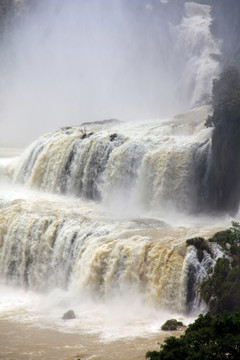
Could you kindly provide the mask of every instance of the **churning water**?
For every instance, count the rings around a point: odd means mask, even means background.
[[[185,239],[197,236],[210,236],[216,229],[219,221],[202,217],[191,216],[189,212],[194,207],[195,191],[193,183],[196,153],[208,151],[209,130],[204,128],[203,124],[208,108],[204,107],[170,120],[129,123],[110,122],[89,124],[74,128],[65,128],[40,138],[18,157],[1,159],[1,217],[0,227],[1,241],[0,266],[2,285],[1,311],[5,318],[27,324],[36,324],[40,327],[74,333],[97,334],[105,341],[142,336],[149,336],[159,331],[161,324],[169,317],[181,318],[187,309],[187,281],[189,262],[197,262],[197,258],[186,250]],[[71,307],[77,314],[77,320],[65,322],[60,318]],[[4,285],[15,287],[12,292]]]
[[[199,106],[189,112],[170,118],[122,122],[117,120],[97,121],[73,127],[65,127],[41,137],[16,157],[15,150],[2,149],[0,163],[0,269],[1,281],[0,312],[2,328],[9,329],[9,334],[14,330],[8,325],[15,322],[22,332],[22,324],[47,329],[53,338],[56,331],[78,335],[87,343],[79,350],[84,358],[135,359],[136,349],[130,355],[119,339],[134,339],[144,355],[147,348],[143,350],[139,344],[139,338],[154,339],[164,321],[170,317],[186,318],[187,302],[187,283],[189,264],[194,262],[196,270],[203,275],[205,270],[197,266],[197,258],[192,248],[186,249],[186,239],[196,236],[209,236],[228,222],[223,219],[216,219],[195,215],[204,202],[204,189],[211,153],[211,130],[205,128],[204,123],[210,110],[208,106]],[[219,64],[211,54],[220,54],[219,46],[212,37],[209,29],[211,22],[210,7],[187,2],[185,6],[185,15],[180,24],[172,29],[176,41],[174,49],[176,56],[182,54],[183,71],[178,80],[178,90],[184,85],[183,97],[185,105],[192,106],[211,90],[212,79],[218,74]],[[16,358],[36,359],[41,357],[57,359],[56,355],[37,352],[33,345],[30,352],[13,355],[13,348],[5,342],[4,353],[5,359]],[[102,355],[100,342],[115,342],[115,350],[120,343],[123,350],[112,358],[113,348]],[[60,318],[69,309],[74,309],[77,319],[65,321]],[[192,308],[197,314],[201,309],[196,302]],[[6,121],[14,116],[7,110]],[[199,177],[198,167],[204,169]],[[94,342],[94,350],[89,350]]]

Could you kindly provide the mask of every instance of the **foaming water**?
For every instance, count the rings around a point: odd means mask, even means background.
[[[196,201],[204,183],[204,177],[194,182],[191,180],[197,177],[196,170],[199,162],[207,174],[208,167],[211,130],[204,128],[204,122],[209,111],[209,107],[203,107],[171,119],[161,121],[157,120],[128,123],[120,123],[115,121],[87,124],[77,127],[68,127],[42,137],[32,144],[23,155],[15,169],[12,180],[17,184],[21,183],[30,188],[36,188],[43,191],[74,195],[104,203],[107,209],[119,215],[129,213],[138,215],[148,211],[156,211],[176,209],[186,211],[192,211],[197,205]]]
[[[186,239],[197,236],[208,237],[229,223],[229,219],[193,215],[206,206],[207,177],[211,155],[211,130],[204,127],[204,123],[211,110],[208,106],[202,106],[172,118],[162,118],[167,114],[194,106],[210,91],[212,80],[219,72],[217,57],[220,53],[220,47],[210,33],[211,18],[210,7],[191,3],[185,3],[185,14],[178,25],[168,23],[167,18],[161,25],[162,33],[153,21],[151,29],[133,21],[136,8],[126,9],[126,1],[113,2],[102,7],[93,0],[83,6],[83,2],[63,1],[60,7],[55,1],[45,1],[26,16],[20,32],[10,37],[10,51],[16,50],[14,69],[10,78],[8,91],[2,92],[4,105],[2,126],[5,141],[10,133],[12,142],[24,141],[40,131],[51,130],[56,126],[71,123],[78,126],[68,126],[42,136],[21,153],[4,149],[0,150],[0,323],[15,335],[11,323],[21,330],[43,330],[48,334],[76,335],[87,342],[81,346],[81,355],[74,354],[75,358],[140,359],[126,351],[112,356],[112,351],[102,354],[100,342],[118,345],[133,339],[141,347],[146,339],[161,335],[160,327],[168,319],[173,317],[186,323],[193,319],[187,317],[188,272],[191,263],[204,276],[212,262],[207,257],[201,268],[194,249],[186,247]],[[35,354],[36,341],[28,352],[10,356],[15,344],[9,344],[6,339],[3,344],[6,358],[48,358],[44,351]],[[149,120],[122,122],[114,119],[78,124],[89,119],[109,118],[113,114],[121,119],[153,118]],[[138,9],[142,19],[153,18],[156,9],[149,5],[144,9]],[[21,123],[21,129],[13,134],[10,130],[12,121],[16,121],[16,113],[19,119],[26,119],[27,126]],[[70,309],[74,310],[77,319],[64,321],[61,316]],[[142,28],[149,29],[145,42],[129,42],[129,37],[136,40],[142,39]],[[98,32],[97,19],[106,25],[102,31]],[[194,316],[203,309],[195,301]],[[132,25],[122,28],[122,19]],[[149,35],[157,30],[157,38]],[[91,352],[92,341],[97,344]],[[43,348],[49,348],[49,340]],[[159,47],[156,52],[156,38]],[[5,70],[11,70],[11,63]],[[170,39],[170,47],[165,42]]]
[[[79,354],[83,357],[101,359],[103,355],[100,350],[106,346],[104,358],[122,359],[123,353],[130,359],[140,359],[148,349],[156,348],[156,343],[167,335],[160,330],[162,324],[169,318],[175,318],[187,324],[194,319],[186,315],[186,286],[189,257],[186,257],[186,239],[196,236],[210,236],[222,227],[224,222],[228,224],[228,219],[214,219],[192,216],[172,211],[164,214],[156,209],[144,212],[133,209],[123,212],[106,202],[98,203],[71,195],[60,195],[10,182],[14,172],[2,181],[0,195],[0,269],[2,281],[0,288],[0,324],[13,335],[17,328],[22,334],[26,333],[32,344],[26,353],[24,342],[20,339],[15,341],[17,354],[14,358],[13,345],[8,345],[6,353],[12,353],[12,358],[21,359],[33,358],[38,359],[50,356],[51,351],[60,355],[51,355],[54,360],[65,354]],[[44,333],[58,343],[54,349],[47,339],[41,353],[35,352]],[[76,313],[76,319],[66,321],[62,320],[62,315],[70,309]],[[16,169],[22,158],[5,163],[4,169]],[[110,355],[120,347],[119,354]],[[131,340],[135,345],[130,354]],[[64,349],[63,344],[73,344]],[[6,339],[1,348],[7,347]]]
[[[182,314],[165,311],[146,306],[142,300],[140,294],[126,294],[126,296],[116,296],[104,302],[83,296],[79,299],[73,291],[65,292],[60,289],[44,294],[13,288],[1,285],[0,308],[0,319],[38,327],[42,329],[47,329],[56,330],[64,333],[87,334],[97,334],[102,342],[110,342],[119,339],[141,337],[145,337],[159,333],[162,324],[171,317],[173,317],[187,324],[192,321],[192,317],[184,317]],[[77,319],[67,320],[62,320],[63,315],[68,309],[73,309]]]
[[[1,196],[1,234],[5,234],[1,239],[1,274],[5,279],[1,287],[1,316],[5,319],[63,332],[97,334],[104,341],[113,341],[117,339],[158,333],[162,323],[170,317],[187,320],[183,315],[185,311],[187,264],[184,258],[186,252],[185,239],[196,236],[209,236],[219,229],[219,218],[215,223],[215,227],[203,219],[198,221],[185,217],[185,225],[169,225],[159,218],[141,217],[119,217],[109,214],[104,208],[92,202],[85,202],[79,199],[50,194],[14,187],[15,193],[10,191],[10,187],[6,185]],[[78,317],[73,321],[64,321],[60,318],[68,309],[73,309]],[[11,283],[17,287],[8,288],[4,283]],[[20,290],[19,285],[29,290]]]
[[[210,130],[204,128],[203,123],[209,110],[206,106],[186,114],[179,115],[172,119],[159,121],[155,120],[132,123],[121,123],[114,121],[64,128],[54,133],[47,134],[36,141],[18,158],[9,159],[1,164],[2,180],[1,194],[0,251],[0,273],[6,283],[45,293],[59,288],[70,294],[80,302],[83,296],[106,303],[108,307],[121,299],[120,303],[133,303],[135,297],[148,308],[182,314],[186,312],[187,282],[189,263],[186,246],[186,239],[197,236],[210,236],[218,227],[219,219],[188,214],[196,199],[192,180],[195,176],[196,159],[203,157],[206,164],[209,156],[208,146]],[[221,226],[229,220],[220,219]]]

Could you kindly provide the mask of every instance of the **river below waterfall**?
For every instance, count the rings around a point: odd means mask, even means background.
[[[31,326],[5,321],[0,321],[0,326],[1,336],[0,341],[1,351],[0,358],[5,360],[16,359],[20,360],[33,359],[31,360],[39,359],[60,360],[90,359],[103,360],[101,359],[116,360],[124,359],[137,360],[145,360],[146,349],[159,349],[158,342],[162,342],[165,337],[171,335],[177,336],[182,332],[173,332],[169,333],[163,332],[156,335],[150,334],[146,337],[140,337],[121,339],[110,342],[102,342],[97,335],[89,335],[84,333],[78,334],[63,333],[52,330],[41,329]]]

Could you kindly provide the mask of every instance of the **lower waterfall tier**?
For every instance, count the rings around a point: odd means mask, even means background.
[[[0,276],[6,283],[45,292],[55,288],[74,289],[75,294],[80,297],[86,294],[94,298],[104,299],[129,294],[139,296],[144,299],[145,303],[179,312],[185,312],[187,297],[187,281],[190,256],[186,256],[186,239],[193,236],[212,233],[211,228],[172,227],[157,219],[138,218],[126,219],[113,218],[92,203],[84,203],[80,200],[54,196],[41,196],[37,193],[31,200],[26,198],[10,201],[1,205],[0,216]]]

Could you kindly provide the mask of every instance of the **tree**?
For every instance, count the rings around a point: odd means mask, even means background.
[[[200,294],[207,304],[210,312],[214,314],[223,312],[227,310],[229,311],[240,310],[240,248],[239,244],[240,232],[240,226],[239,222],[233,221],[231,227],[227,230],[216,233],[213,237],[208,240],[211,242],[216,242],[223,247],[226,256],[218,259],[215,266],[214,265],[213,273],[208,275],[207,279],[204,279],[200,286]]]
[[[148,351],[146,354],[146,359],[153,360],[214,360],[218,359],[225,360],[238,360],[240,357],[240,312],[233,312],[214,316],[209,313],[205,315],[200,315],[196,321],[188,327],[184,335],[180,336],[180,338],[170,337],[165,340],[165,344],[161,345],[160,351]]]

